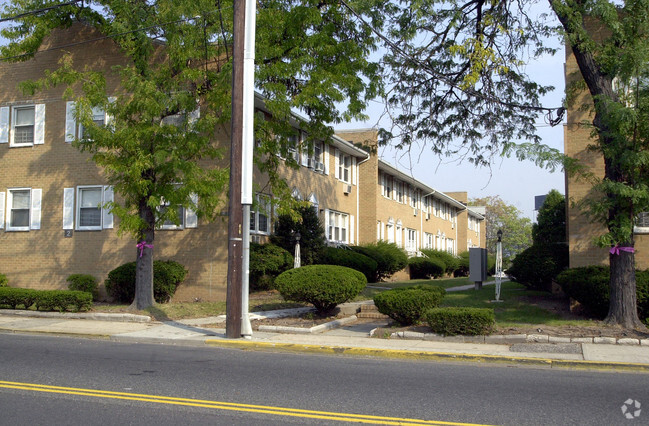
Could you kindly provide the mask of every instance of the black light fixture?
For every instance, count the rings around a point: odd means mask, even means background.
[[[297,231],[294,236],[296,242],[299,243],[301,236],[300,232],[298,231]]]
[[[497,236],[498,240],[497,240],[498,242],[502,242],[502,239],[503,231],[499,229],[497,232]]]

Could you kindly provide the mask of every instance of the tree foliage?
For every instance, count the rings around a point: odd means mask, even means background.
[[[566,243],[566,211],[565,196],[554,189],[547,194],[544,202],[537,214],[537,221],[532,227],[532,236],[533,244],[550,245],[562,243]]]
[[[231,111],[233,1],[177,0],[130,1],[126,0],[92,0],[43,8],[43,3],[30,0],[16,0],[6,7],[0,16],[15,19],[1,33],[10,43],[0,48],[0,55],[11,60],[25,60],[34,56],[52,30],[81,23],[96,29],[115,43],[124,55],[124,64],[110,71],[102,69],[80,69],[65,55],[60,66],[39,81],[23,85],[26,91],[41,90],[56,84],[67,85],[66,98],[77,101],[76,117],[87,129],[87,139],[76,143],[80,149],[91,153],[120,197],[109,206],[120,219],[120,229],[147,243],[137,260],[138,272],[135,308],[142,309],[153,303],[152,262],[156,226],[167,220],[178,222],[176,206],[188,207],[209,218],[217,211],[227,179],[227,167],[203,167],[206,161],[212,161],[220,155],[213,143],[214,134],[228,134]],[[364,118],[365,100],[380,92],[378,65],[366,59],[375,48],[375,41],[369,29],[360,25],[335,3],[312,0],[266,0],[258,3],[255,86],[266,99],[266,113],[258,113],[255,122],[257,141],[256,160],[262,170],[269,174],[275,195],[288,196],[287,184],[277,178],[278,154],[285,154],[295,125],[307,131],[307,143],[331,139],[331,123]],[[101,107],[113,118],[110,125],[101,128],[91,122],[92,107]],[[120,88],[106,87],[106,75],[109,71],[119,73]],[[374,23],[381,25],[382,14],[374,13]],[[346,102],[346,108],[338,109],[336,103]],[[159,209],[163,199],[170,208]],[[193,114],[200,106],[200,117]],[[294,115],[297,109],[305,118]]]
[[[516,255],[532,245],[532,224],[530,219],[522,216],[522,212],[514,206],[507,203],[498,196],[488,196],[481,198],[477,198],[470,200],[470,205],[486,206],[486,245],[488,253],[495,256],[496,253],[497,233],[501,229],[503,233],[502,242],[503,265],[507,265]]]

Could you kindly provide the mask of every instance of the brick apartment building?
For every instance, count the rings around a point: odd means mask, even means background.
[[[591,221],[588,216],[581,211],[577,205],[584,198],[591,196],[592,187],[586,179],[578,179],[574,177],[566,176],[566,219],[567,235],[569,247],[569,267],[576,267],[599,264],[608,264],[609,256],[609,249],[597,247],[594,243],[594,238],[605,233],[606,229],[603,224]],[[564,152],[568,156],[576,159],[598,178],[604,178],[604,161],[602,155],[587,148],[594,142],[591,136],[592,127],[582,123],[592,123],[593,115],[581,106],[592,102],[587,89],[583,89],[577,94],[574,102],[567,112],[567,123],[564,128]],[[649,216],[646,212],[639,216],[634,230],[636,267],[640,269],[649,268]],[[582,78],[575,58],[569,45],[566,46],[565,80],[567,88]],[[602,34],[604,30],[600,23],[592,20],[587,23],[587,30],[592,34]]]
[[[55,87],[27,97],[17,86],[20,81],[42,78],[44,70],[58,68],[60,50],[51,48],[85,40],[89,42],[67,47],[76,67],[106,70],[125,61],[117,47],[108,39],[96,40],[94,29],[76,23],[71,28],[53,31],[33,59],[18,63],[0,63],[0,237],[0,272],[6,274],[11,286],[42,289],[66,288],[66,277],[74,273],[87,273],[103,280],[111,269],[136,258],[135,242],[128,236],[117,237],[117,219],[100,205],[117,196],[90,157],[71,146],[71,141],[83,131],[74,121],[71,111],[73,105],[63,99],[63,87]],[[362,140],[376,142],[376,131],[340,133],[329,143],[316,144],[312,155],[300,150],[301,130],[295,129],[296,148],[291,153],[301,166],[297,169],[283,167],[279,172],[293,189],[293,196],[311,202],[319,213],[329,244],[360,244],[381,239],[396,243],[414,256],[420,248],[437,248],[457,254],[473,246],[485,247],[485,218],[466,208],[467,193],[443,194],[409,176],[354,145]],[[165,224],[156,232],[155,259],[174,259],[190,270],[186,280],[177,290],[175,300],[225,300],[227,269],[227,216],[209,223],[199,220],[191,210],[185,209],[180,213],[181,225]],[[268,200],[273,194],[260,192],[258,207],[251,213],[251,239],[263,242],[272,231],[274,213]],[[216,129],[215,145],[229,147],[227,131]],[[119,76],[107,71],[106,77],[108,92],[119,87]],[[262,189],[267,178],[257,171],[254,180]],[[111,119],[101,111],[94,111],[96,121],[105,122]]]

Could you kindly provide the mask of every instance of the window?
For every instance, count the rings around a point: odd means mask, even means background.
[[[25,105],[0,107],[0,143],[9,143],[10,147],[26,147],[44,143],[44,134],[45,104],[37,104],[35,105]]]
[[[14,114],[13,117],[13,129],[14,135],[13,140],[13,144],[17,146],[20,145],[32,145],[34,142],[35,118],[35,109],[32,105],[31,107],[17,107],[13,109]]]
[[[95,125],[102,127],[105,125],[105,113],[102,107],[92,107],[92,120]],[[82,124],[79,124],[79,138],[82,139],[84,138],[84,128]]]
[[[6,231],[26,231],[40,229],[41,209],[41,199],[42,189],[18,188],[13,189],[9,189],[7,195],[7,206]],[[4,204],[4,193],[0,193],[1,202]],[[1,216],[0,220],[4,220]]]
[[[395,184],[396,198],[397,202],[402,203],[404,203],[404,186],[403,182],[397,181],[395,179]]]
[[[411,186],[409,186],[409,193],[410,203],[411,207],[416,208],[417,208],[417,191]]]
[[[337,161],[337,178],[342,181],[346,183],[351,183],[351,156],[344,153],[338,150]]]
[[[403,247],[403,229],[401,221],[398,221],[395,228],[395,242],[398,247]]]
[[[383,197],[384,196],[388,198],[392,198],[392,183],[393,185],[392,177],[388,175],[384,174],[382,174]]]
[[[97,230],[112,228],[112,215],[109,210],[104,208],[105,203],[113,201],[113,192],[112,187],[106,187],[99,185],[91,186],[78,186],[76,192],[77,197],[76,220],[76,229],[80,231]],[[71,229],[72,217],[65,217],[71,214],[72,207],[74,204],[74,198],[70,196],[70,192],[75,190],[66,188],[64,191],[64,229]]]
[[[649,233],[649,212],[641,212],[636,216],[636,220],[634,226],[634,232],[637,233],[643,233],[641,234]]]
[[[101,229],[102,205],[102,187],[80,187],[78,190],[78,229],[82,230]]]
[[[433,237],[434,237],[433,234],[429,233],[424,233],[424,248],[427,249],[432,249],[434,248]]]
[[[296,133],[294,134],[293,134],[288,137],[287,148],[288,156],[289,158],[293,158],[295,161],[299,161],[299,156],[298,151],[299,141],[298,134]]]
[[[250,214],[250,231],[254,233],[265,234],[270,234],[270,196],[263,194],[256,194],[255,204],[254,204]]]
[[[405,245],[406,250],[412,252],[417,251],[417,231],[413,229],[406,228],[406,247]]]
[[[183,229],[185,226],[185,210],[183,206],[175,206],[176,213],[176,217],[178,221],[178,224],[173,220],[171,218],[167,218],[159,228],[164,230]],[[171,204],[163,199],[161,205],[158,209],[161,215],[165,214],[170,207],[171,209]]]
[[[349,243],[349,215],[344,213],[333,211],[328,211],[328,216],[327,220],[328,228],[328,237],[329,241],[344,243]]]

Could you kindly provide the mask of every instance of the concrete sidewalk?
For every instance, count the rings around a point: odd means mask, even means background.
[[[0,310],[0,333],[41,333],[57,335],[109,339],[114,341],[202,346],[210,346],[248,350],[264,350],[393,358],[400,359],[487,362],[557,367],[606,369],[649,372],[649,339],[641,340],[636,345],[574,342],[542,343],[525,340],[506,342],[502,344],[407,338],[393,338],[387,339],[370,337],[370,330],[385,323],[357,322],[350,315],[350,320],[341,322],[337,328],[326,327],[317,333],[305,333],[298,330],[285,328],[280,332],[254,331],[249,339],[229,339],[225,337],[224,317],[214,317],[179,321],[155,322],[148,317],[125,314],[73,314],[44,312]],[[287,315],[281,312],[251,314],[251,319],[258,315]]]

